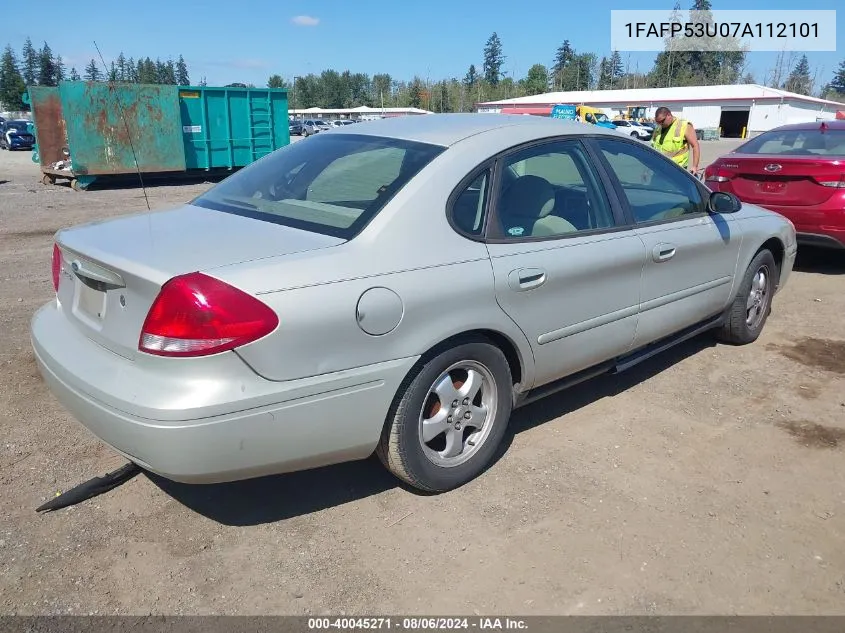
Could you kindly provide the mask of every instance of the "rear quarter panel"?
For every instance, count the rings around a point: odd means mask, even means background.
[[[358,367],[378,362],[420,355],[454,335],[477,329],[491,329],[512,341],[521,360],[522,384],[530,386],[533,379],[533,357],[528,340],[516,324],[503,312],[496,301],[491,263],[485,244],[462,237],[450,227],[446,214],[446,200],[463,178],[489,156],[510,143],[499,135],[483,135],[460,143],[436,159],[394,197],[382,212],[355,239],[338,247],[212,269],[206,272],[259,295],[279,314],[280,326],[270,335],[237,351],[256,372],[271,380],[287,380]],[[366,333],[359,326],[356,307],[363,293],[372,288],[388,288],[402,299],[401,318],[393,331],[376,337]]]

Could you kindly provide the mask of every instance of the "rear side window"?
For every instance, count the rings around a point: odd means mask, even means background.
[[[807,130],[776,130],[764,133],[756,137],[737,149],[737,153],[754,154],[810,156],[845,156],[845,130],[829,129],[823,130],[819,129]]]
[[[439,146],[390,138],[348,134],[318,135],[303,142],[292,144],[275,152],[234,174],[193,201],[194,205],[347,239],[354,237],[410,179],[446,148]]]

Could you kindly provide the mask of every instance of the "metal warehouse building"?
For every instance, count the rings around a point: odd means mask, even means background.
[[[667,106],[676,114],[690,121],[698,129],[720,129],[723,137],[735,137],[750,136],[785,124],[835,119],[838,111],[845,111],[845,104],[798,94],[754,84],[666,88],[555,92],[494,102],[481,103],[476,105],[477,112],[488,112],[548,116],[555,104],[581,104],[603,109],[611,118],[629,107],[645,107],[647,115],[650,119],[658,107]]]

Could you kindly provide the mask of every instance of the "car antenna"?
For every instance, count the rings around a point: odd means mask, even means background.
[[[125,115],[125,111],[117,95],[115,88],[115,81],[109,80],[108,82],[110,89],[114,94],[125,130],[132,154],[137,174],[139,179],[147,209],[151,211],[150,205],[140,168],[138,163],[137,156],[131,136],[127,120]],[[100,58],[104,69],[104,73],[108,76],[109,71],[104,58],[95,40],[94,45]]]

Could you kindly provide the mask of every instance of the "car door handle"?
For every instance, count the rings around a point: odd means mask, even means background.
[[[532,289],[541,286],[546,280],[546,271],[539,268],[525,268],[512,271],[509,276],[509,284],[514,291],[523,291]]]
[[[654,247],[653,252],[653,261],[660,263],[670,260],[676,253],[676,248],[674,245],[666,243],[661,243]]]

